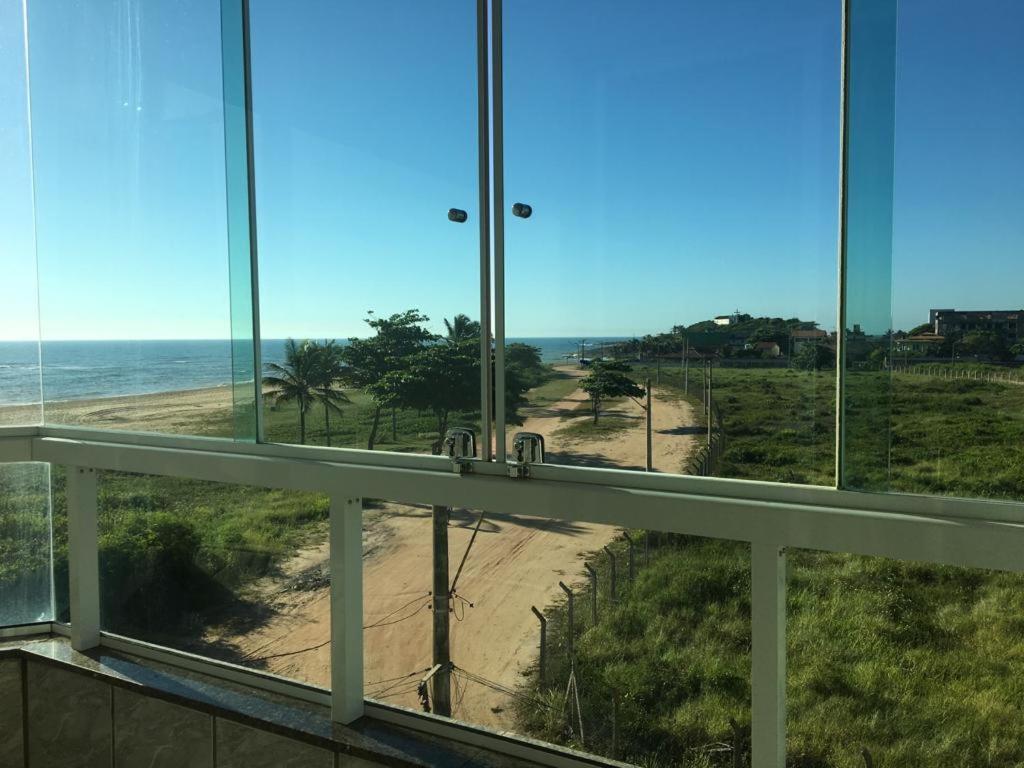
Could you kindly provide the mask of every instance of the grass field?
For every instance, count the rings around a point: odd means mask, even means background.
[[[1019,705],[1024,688],[1024,578],[1017,575],[806,551],[790,552],[787,616],[788,697],[788,766],[799,768],[863,768],[860,748],[868,747],[878,766],[915,768],[919,766],[1006,767],[1024,765],[1024,718]],[[732,767],[733,718],[739,726],[743,765],[749,765],[750,683],[750,589],[749,548],[743,544],[652,533],[649,565],[644,565],[643,532],[636,531],[636,582],[627,583],[625,541],[612,545],[618,556],[618,601],[609,600],[609,558],[599,553],[588,561],[598,570],[599,622],[592,623],[590,587],[576,593],[574,649],[583,727],[580,737],[579,714],[563,705],[569,666],[565,601],[548,607],[548,662],[544,686],[533,664],[515,709],[521,729],[532,735],[646,766]]]

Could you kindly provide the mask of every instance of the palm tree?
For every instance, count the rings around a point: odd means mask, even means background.
[[[275,404],[295,402],[299,410],[300,443],[304,444],[306,436],[306,415],[318,397],[316,389],[318,382],[319,355],[315,344],[309,341],[298,343],[290,337],[285,344],[285,364],[269,363],[266,368],[274,375],[263,376],[263,384],[271,389]]]
[[[330,413],[333,411],[340,416],[342,412],[339,403],[350,403],[349,399],[338,385],[342,378],[344,369],[340,347],[335,340],[326,340],[321,344],[313,343],[315,355],[317,359],[313,392],[315,397],[324,407],[326,439],[327,445],[331,445]]]
[[[466,315],[461,313],[454,316],[452,322],[445,318],[444,322],[447,332],[446,341],[453,343],[458,343],[480,338],[480,324],[472,320]]]

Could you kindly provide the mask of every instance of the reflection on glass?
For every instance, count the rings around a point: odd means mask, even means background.
[[[381,502],[367,505],[365,514],[364,607],[365,684],[368,698],[641,764],[732,765],[733,750],[749,755],[750,691],[749,548],[743,544],[464,509],[420,507]]]
[[[39,366],[39,337],[33,218],[33,201],[24,50],[22,4],[8,3],[0,7],[0,102],[5,106],[0,112],[0,168],[4,169],[3,182],[0,186],[0,230],[3,234],[2,258],[3,272],[0,282],[0,426],[36,424],[42,420]]]
[[[853,5],[850,59],[848,229],[846,484],[856,488],[1024,500],[1024,312],[1019,287],[1024,279],[1021,175],[1024,155],[1017,138],[1024,127],[1024,93],[1016,77],[1024,65],[1024,55],[1012,41],[1012,33],[1024,20],[1024,9],[1001,2],[913,2],[870,2]]]
[[[42,348],[46,422],[126,430],[232,436],[232,363],[227,228],[225,217],[225,136],[219,7],[207,2],[86,4],[63,1],[28,3],[28,18]]]
[[[0,464],[0,626],[6,626],[48,621],[53,617],[51,512],[49,494],[49,466],[41,463]]]
[[[102,629],[107,631],[248,666],[323,687],[329,687],[330,657],[328,498],[316,494],[119,473],[103,473],[100,483],[98,516]]]
[[[787,661],[788,765],[863,767],[862,748],[867,748],[875,765],[1011,766],[1022,763],[1024,751],[1019,738],[1024,721],[1019,705],[1019,679],[1024,671],[1018,650],[1024,606],[1021,575],[876,558],[792,550],[788,558]]]
[[[400,2],[302,4],[298,7],[262,0],[252,3],[252,66],[259,237],[260,306],[264,385],[264,433],[270,441],[435,453],[448,426],[471,427],[480,435],[479,223],[477,153],[476,3],[468,1],[429,5]]]
[[[519,429],[544,435],[550,462],[830,485],[834,480],[834,421],[840,5],[826,3],[648,2],[643,11],[611,1],[550,3],[529,0],[504,7],[504,85],[506,289],[508,441]],[[532,206],[528,218],[513,211],[514,202]],[[649,456],[646,435],[648,412],[652,437]]]

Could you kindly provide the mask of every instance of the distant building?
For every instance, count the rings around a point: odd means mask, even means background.
[[[971,311],[961,311],[954,309],[930,309],[929,322],[932,327],[932,333],[937,336],[961,336],[968,333],[979,332],[996,332],[1010,346],[1024,340],[1024,310],[995,311],[991,310]]]
[[[895,341],[895,350],[899,353],[928,356],[933,356],[937,355],[945,340],[944,336],[931,333],[924,333],[911,336],[906,336]]]
[[[720,326],[730,326],[733,322],[733,316],[725,315],[721,316],[716,316],[713,320],[714,324]]]
[[[819,329],[801,329],[791,331],[790,338],[790,343],[791,353],[795,354],[804,346],[808,344],[819,344],[828,340],[828,333]]]

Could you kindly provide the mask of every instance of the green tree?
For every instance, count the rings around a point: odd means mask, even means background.
[[[1008,354],[1005,341],[1001,334],[991,331],[977,331],[965,334],[957,345],[957,350],[966,356],[982,357],[992,359],[1002,359]]]
[[[447,333],[445,340],[452,343],[458,343],[473,340],[479,340],[480,334],[480,323],[472,320],[466,315],[461,313],[454,316],[452,322],[445,318],[443,321],[445,325]]]
[[[824,344],[810,343],[804,343],[792,358],[793,367],[802,370],[816,371],[830,366],[834,360],[834,355],[831,349]]]
[[[322,343],[313,342],[313,352],[316,357],[315,378],[313,389],[314,397],[324,408],[326,440],[327,445],[331,446],[331,432],[330,415],[332,411],[340,416],[342,412],[340,407],[341,403],[351,402],[340,386],[345,370],[341,348],[335,340],[326,340]]]
[[[285,364],[269,363],[266,368],[272,373],[263,378],[263,385],[269,388],[275,404],[296,403],[299,415],[300,443],[304,444],[306,440],[306,417],[311,407],[318,398],[316,390],[319,379],[319,356],[316,345],[309,341],[297,342],[289,337],[285,344]]]
[[[409,409],[432,412],[435,417],[438,438],[433,445],[433,453],[439,453],[452,413],[475,410],[479,403],[480,389],[480,376],[478,338],[469,338],[462,341],[429,345],[406,359],[404,365],[387,373],[377,385],[382,397],[388,402]]]
[[[590,374],[582,380],[580,387],[590,396],[594,424],[598,422],[602,402],[608,398],[629,397],[635,400],[645,395],[644,389],[628,376],[632,369],[627,363],[617,361],[602,361],[593,363]]]
[[[353,385],[368,393],[374,400],[374,415],[367,445],[368,450],[374,450],[382,411],[386,407],[399,406],[394,390],[386,380],[388,374],[401,370],[410,358],[421,351],[437,338],[420,325],[430,319],[414,308],[385,318],[370,317],[365,322],[375,331],[374,335],[362,339],[350,338],[348,345],[341,349],[341,358],[347,366],[346,379]]]

